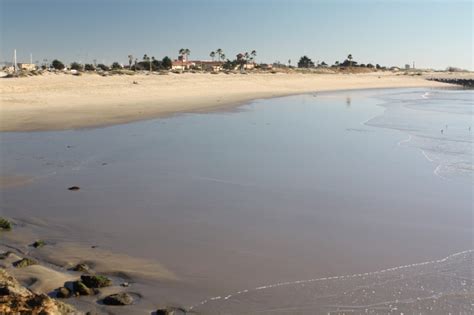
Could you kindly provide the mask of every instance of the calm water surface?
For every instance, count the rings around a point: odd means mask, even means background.
[[[473,247],[473,176],[472,156],[473,93],[468,91],[409,89],[324,93],[256,101],[233,112],[187,115],[91,130],[27,133],[2,133],[1,138],[1,170],[4,175],[29,176],[35,178],[31,184],[2,190],[2,210],[5,215],[17,218],[40,218],[69,228],[67,238],[98,244],[109,249],[158,261],[178,275],[187,289],[172,293],[160,290],[161,297],[169,296],[185,305],[193,305],[206,298],[273,283],[366,272],[441,258]],[[244,305],[259,304],[257,296],[249,298]],[[82,187],[79,192],[68,192],[67,187],[75,185]],[[223,302],[217,309],[226,309]]]

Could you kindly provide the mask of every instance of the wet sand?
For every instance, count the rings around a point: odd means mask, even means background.
[[[0,178],[0,189],[5,188],[18,186],[25,185],[33,181],[33,178],[26,176],[3,176],[1,177]]]
[[[388,91],[347,91],[333,94],[322,93],[253,102],[234,111],[198,115],[194,114],[92,130],[34,133],[4,133],[3,140],[2,169],[10,174],[21,173],[36,179],[31,184],[2,189],[3,215],[15,218],[17,224],[7,243],[63,272],[71,264],[90,259],[82,256],[98,255],[92,261],[97,270],[114,276],[117,282],[127,279],[134,283],[127,290],[140,293],[142,297],[135,307],[120,309],[124,314],[149,313],[159,305],[192,306],[198,312],[206,314],[228,309],[220,300],[229,301],[236,314],[251,304],[262,310],[290,307],[275,302],[286,301],[273,291],[256,290],[266,296],[250,295],[246,300],[224,299],[240,291],[281,283],[364,273],[441,258],[472,247],[472,188],[434,175],[433,169],[417,148],[397,145],[407,137],[399,131],[369,126],[364,123],[384,112],[379,100],[367,98],[374,93],[380,95]],[[281,295],[286,297],[289,305],[299,297],[291,285]],[[34,251],[27,245],[37,239],[46,239],[48,246]],[[198,304],[212,297],[220,297],[217,304],[210,303]],[[94,299],[86,300],[85,307],[98,307]],[[77,184],[81,190],[72,192],[66,188]],[[18,274],[25,282],[33,276]],[[343,292],[352,288],[337,284]],[[422,98],[426,91],[414,91]]]
[[[29,131],[74,129],[118,124],[147,119],[169,116],[178,113],[208,111],[244,103],[254,99],[267,98],[302,93],[348,89],[410,87],[428,87],[445,86],[446,84],[426,80],[420,76],[408,76],[386,72],[363,74],[300,74],[296,73],[254,74],[243,75],[239,74],[201,74],[137,75],[131,76],[127,75],[103,77],[96,74],[86,74],[79,76],[60,74],[50,74],[34,77],[10,79],[0,79],[0,131]]]

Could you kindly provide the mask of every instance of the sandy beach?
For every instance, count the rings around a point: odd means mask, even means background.
[[[254,99],[266,98],[313,92],[352,89],[414,87],[438,87],[446,84],[425,80],[424,76],[408,76],[401,73],[383,72],[360,74],[311,74],[291,73],[261,74],[251,73],[247,75],[237,74],[210,74],[192,73],[160,75],[156,74],[120,75],[104,77],[94,74],[84,74],[80,76],[53,74],[24,78],[1,79],[0,84],[0,110],[1,116],[0,131],[38,131],[75,129],[117,124],[172,115],[178,113],[208,111],[247,102]]]
[[[430,277],[418,280],[419,269],[427,260],[435,269],[455,252],[459,260],[450,260],[462,273],[470,260],[471,236],[468,218],[471,211],[470,186],[445,180],[435,173],[444,169],[432,164],[415,148],[417,136],[390,129],[399,125],[408,131],[431,135],[432,146],[438,148],[439,126],[450,125],[440,140],[447,141],[452,134],[468,137],[468,115],[428,112],[431,103],[448,98],[454,103],[453,93],[462,102],[471,95],[458,90],[433,89],[365,90],[310,94],[260,100],[229,114],[226,109],[247,99],[323,90],[407,86],[447,86],[418,76],[386,75],[260,74],[238,75],[171,74],[167,76],[144,75],[111,77],[58,75],[2,80],[2,87],[20,85],[1,106],[13,108],[13,94],[17,101],[16,116],[29,113],[26,98],[22,102],[21,89],[31,102],[35,93],[53,103],[35,103],[38,108],[31,124],[16,126],[14,130],[44,130],[119,124],[111,127],[57,132],[2,133],[2,172],[0,180],[4,216],[12,222],[12,231],[1,231],[0,267],[34,293],[55,296],[64,288],[70,288],[87,273],[109,277],[113,284],[93,294],[60,299],[79,310],[106,313],[111,309],[101,303],[110,294],[127,292],[133,296],[135,304],[113,309],[114,314],[149,314],[164,308],[181,308],[208,315],[229,309],[231,314],[242,314],[242,307],[257,308],[279,306],[280,301],[301,305],[307,303],[304,292],[292,289],[302,281],[318,291],[332,289],[339,300],[349,305],[364,297],[370,305],[402,291],[408,299],[415,294],[404,286],[407,273],[397,273],[410,267],[414,287],[421,281],[427,285],[440,282]],[[122,125],[118,123],[182,112],[212,111],[221,108],[225,111],[210,115],[179,115],[173,118]],[[371,297],[359,292],[346,301],[345,291],[361,284],[388,293]],[[462,281],[435,288],[443,294],[454,288],[461,298],[459,304],[462,308],[470,298],[463,293]],[[401,279],[400,285],[386,286],[380,276],[386,269]],[[400,102],[406,105],[407,99],[416,102],[400,111],[383,110],[383,104]],[[57,99],[66,99],[66,94],[78,102],[66,112]],[[181,85],[187,86],[188,94],[174,92],[184,105],[172,104],[173,92]],[[147,91],[160,98],[159,86],[171,101],[155,103]],[[460,141],[453,141],[449,150],[456,152],[456,165],[463,147]],[[97,102],[88,107],[73,91],[76,85],[86,94],[82,99]],[[17,269],[15,264],[24,259],[34,259],[37,264]],[[240,94],[235,96],[232,89],[211,89],[226,84],[239,86]],[[120,106],[93,95],[105,94],[107,89]],[[258,89],[245,81],[257,82],[268,94],[249,93]],[[84,108],[80,121],[68,112]],[[132,109],[138,107],[148,109],[135,117]],[[414,172],[418,175],[406,186],[406,177]],[[103,115],[93,121],[96,108],[101,108]],[[88,271],[71,270],[81,264],[88,266]],[[354,179],[364,178],[365,185],[354,185]],[[135,106],[130,100],[133,96],[143,101]],[[46,244],[37,248],[33,244],[40,239]],[[352,253],[352,248],[364,248],[360,254]],[[423,148],[429,150],[430,142],[423,141]],[[293,79],[307,89],[300,91]],[[389,203],[395,190],[397,202]],[[367,273],[371,277],[360,279],[360,273]],[[429,198],[431,190],[442,192]],[[57,115],[49,114],[50,108],[58,110]],[[447,217],[444,208],[454,208]],[[69,191],[70,186],[81,187],[76,191]],[[347,282],[344,275],[356,275]],[[191,91],[198,102],[192,104]],[[124,93],[122,99],[111,93]],[[210,91],[200,98],[199,91]],[[416,296],[432,293],[417,291]],[[52,81],[62,88],[54,90]],[[415,309],[418,305],[403,306]]]

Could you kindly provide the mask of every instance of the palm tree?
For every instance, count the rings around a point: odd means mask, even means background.
[[[223,52],[221,55],[222,60],[225,60],[226,56]]]
[[[155,60],[156,60],[154,56],[151,57],[150,68],[150,73],[152,70],[152,64],[154,64]]]
[[[350,68],[352,65],[352,58],[353,60],[352,54],[349,54],[347,58],[349,60]]]
[[[150,59],[151,60],[149,56],[148,57],[146,53],[143,57],[143,60],[149,62],[149,63],[150,73],[151,71],[151,63]]]
[[[256,50],[252,50],[250,54],[252,58],[251,57],[252,61],[253,61],[257,55],[257,54]]]
[[[179,54],[182,56],[183,60],[183,61],[187,61],[187,58],[191,51],[187,48],[182,48],[179,50]]]
[[[240,66],[240,71],[242,72],[244,70],[244,66],[247,62],[248,54],[248,52],[244,53],[239,53],[236,57],[237,61]]]
[[[188,60],[188,56],[189,56],[191,52],[190,49],[186,48],[185,50],[186,62]]]
[[[210,56],[212,59],[213,62],[216,54],[214,51],[211,51]]]
[[[216,52],[219,57],[219,61],[221,61],[223,53],[223,50],[219,48],[219,49],[216,50]]]

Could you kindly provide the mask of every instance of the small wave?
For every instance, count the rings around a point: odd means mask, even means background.
[[[428,156],[424,150],[421,150],[422,153],[426,159],[430,162],[434,162],[434,160]]]
[[[219,296],[211,297],[189,307],[189,311],[195,308],[209,303],[213,301],[222,300],[228,301],[230,299],[241,294],[252,292],[279,287],[293,285],[300,285],[308,283],[335,280],[345,280],[363,277],[378,275],[410,268],[443,263],[449,261],[449,260],[462,255],[473,253],[474,249],[470,249],[464,251],[458,252],[441,259],[422,262],[404,265],[371,272],[362,273],[338,276],[335,276],[294,281],[275,283],[261,286],[251,289],[247,289],[235,292],[235,293],[226,295],[225,297]]]
[[[397,143],[398,146],[400,146],[405,143],[407,143],[411,141],[412,137],[410,134],[407,139],[402,140]]]
[[[449,179],[441,175],[440,174],[440,170],[441,170],[443,166],[440,163],[440,166],[439,164],[433,172],[435,175],[443,179],[447,180]]]
[[[365,133],[372,132],[374,131],[370,130],[357,128],[346,128],[346,131],[357,132]]]

